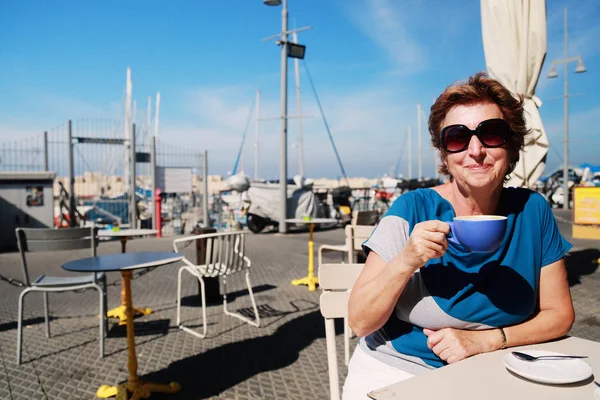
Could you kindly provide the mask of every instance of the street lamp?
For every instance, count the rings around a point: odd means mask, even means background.
[[[556,65],[560,64],[564,65],[564,141],[564,152],[563,183],[564,187],[563,208],[568,210],[569,206],[569,160],[568,147],[569,131],[568,108],[568,63],[577,61],[576,73],[583,73],[587,71],[580,56],[568,57],[568,41],[567,18],[567,8],[565,8],[564,13],[564,58],[552,61],[550,70],[547,76],[549,78],[554,78],[558,77]]]
[[[287,233],[287,225],[286,221],[287,215],[287,118],[287,69],[288,71],[287,60],[288,57],[299,58],[304,58],[305,46],[296,44],[292,45],[288,40],[288,34],[305,30],[310,29],[310,27],[301,28],[288,31],[288,21],[287,0],[264,0],[264,4],[268,6],[277,6],[282,5],[282,30],[279,34],[263,39],[264,40],[279,39],[276,43],[282,47],[281,56],[281,137],[280,160],[280,204],[279,233]]]

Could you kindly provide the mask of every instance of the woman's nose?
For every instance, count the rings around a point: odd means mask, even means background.
[[[476,135],[473,135],[470,140],[469,145],[467,151],[469,156],[475,158],[479,157],[485,153],[485,148],[479,139]]]

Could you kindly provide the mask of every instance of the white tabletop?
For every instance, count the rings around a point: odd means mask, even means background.
[[[154,235],[158,233],[158,230],[148,229],[124,229],[117,231],[101,229],[97,231],[99,237],[134,237],[150,235]]]
[[[600,343],[574,337],[570,337],[563,340],[535,345],[522,346],[478,355],[456,363],[422,374],[410,379],[377,390],[371,393],[372,398],[379,400],[398,399],[411,399],[480,400],[557,399],[578,399],[593,400],[596,387],[591,378],[581,382],[562,385],[550,385],[529,381],[508,371],[503,363],[503,357],[511,351],[518,349],[525,352],[529,349],[538,349],[576,355],[589,355],[588,359],[581,360],[591,365],[596,381],[600,375]]]
[[[309,220],[305,220],[302,218],[292,218],[284,220],[289,223],[304,224],[318,224],[333,223],[337,223],[338,221],[337,219],[329,218],[313,218]]]

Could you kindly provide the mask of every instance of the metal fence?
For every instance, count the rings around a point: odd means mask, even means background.
[[[157,140],[143,128],[136,131],[135,125],[131,128],[135,135],[135,154],[130,150],[130,141],[124,139],[125,125],[123,121],[108,119],[81,119],[67,122],[39,135],[0,144],[0,171],[51,171],[57,173],[54,187],[55,215],[61,220],[72,220],[77,212],[100,223],[118,222],[129,226],[130,204],[136,204],[137,226],[149,227],[153,225],[154,192],[157,168],[186,168],[191,170],[192,180],[192,191],[188,193],[167,193],[163,195],[163,217],[166,222],[163,226],[163,233],[177,233],[204,217],[207,206],[204,196],[206,187],[207,167],[206,152],[195,151]],[[69,205],[71,190],[75,195],[76,203],[70,215],[65,215],[60,203]],[[125,179],[135,170],[135,183],[136,203],[131,203],[132,181]],[[128,162],[134,154],[136,159],[135,166]]]

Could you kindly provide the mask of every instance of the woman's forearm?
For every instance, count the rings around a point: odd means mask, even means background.
[[[392,312],[406,284],[413,274],[415,270],[403,264],[401,255],[398,255],[382,269],[380,273],[368,281],[361,285],[354,287],[350,296],[348,309],[349,311],[349,325],[358,337],[363,337],[375,331],[380,328],[386,323]]]
[[[520,324],[504,328],[507,342],[505,346],[517,346],[544,342],[550,340],[566,335],[569,331],[574,321],[574,314],[572,309],[554,309],[542,310],[534,317],[527,321]]]

